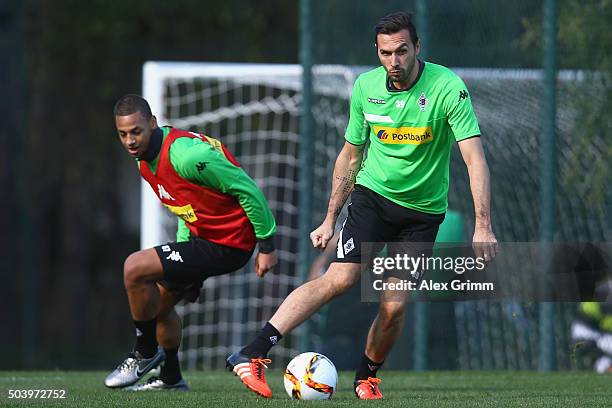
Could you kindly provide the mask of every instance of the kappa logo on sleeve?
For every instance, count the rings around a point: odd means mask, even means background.
[[[205,169],[208,162],[199,162],[196,164],[196,168],[199,173],[200,173]]]
[[[469,92],[468,94],[467,90],[461,90],[459,93],[459,101],[469,98]]]

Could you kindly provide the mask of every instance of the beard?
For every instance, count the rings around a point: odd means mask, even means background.
[[[390,69],[392,70],[387,70],[387,74],[393,82],[402,83],[408,81],[414,71],[417,66],[416,61],[416,54],[409,63],[406,68],[400,68],[396,70]],[[391,71],[396,71],[392,75]]]

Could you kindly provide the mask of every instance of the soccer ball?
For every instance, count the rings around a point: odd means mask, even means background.
[[[289,396],[294,399],[301,400],[323,400],[330,399],[337,390],[338,375],[335,367],[331,360],[321,354],[313,352],[306,352],[298,355],[289,362],[284,374],[284,386]]]

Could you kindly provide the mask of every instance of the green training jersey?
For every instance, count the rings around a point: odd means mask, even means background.
[[[450,155],[453,142],[480,135],[479,127],[466,86],[460,78],[448,68],[432,63],[422,62],[417,80],[408,90],[395,90],[389,82],[383,66],[361,74],[356,80],[351,97],[350,118],[344,138],[353,145],[362,145],[370,141],[365,160],[357,176],[356,183],[364,186],[400,205],[422,212],[436,214],[444,213],[448,205],[448,194]]]

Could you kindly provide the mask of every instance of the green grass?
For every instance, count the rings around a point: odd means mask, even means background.
[[[271,371],[267,373],[274,395],[270,401],[252,395],[233,375],[223,371],[201,372],[187,372],[185,376],[191,388],[190,392],[131,393],[118,390],[107,390],[102,384],[105,372],[32,371],[28,372],[0,372],[0,407],[8,406],[129,407],[162,407],[166,408],[207,407],[270,407],[303,406],[348,407],[360,404],[389,407],[453,407],[612,407],[612,377],[588,372],[563,372],[550,374],[531,372],[430,372],[422,373],[385,371],[381,376],[383,380],[381,386],[385,399],[381,401],[358,402],[351,391],[352,373],[346,372],[341,373],[339,391],[331,401],[315,402],[291,402],[283,389],[281,371]],[[66,389],[66,400],[11,400],[7,398],[9,389]]]

